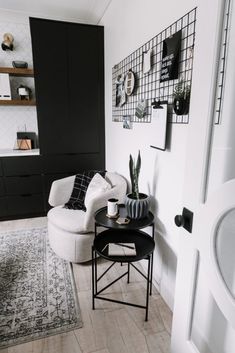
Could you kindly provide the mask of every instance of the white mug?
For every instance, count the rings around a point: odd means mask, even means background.
[[[116,216],[118,212],[118,203],[117,205],[118,200],[114,198],[112,198],[108,200],[107,205],[107,212],[108,216]]]

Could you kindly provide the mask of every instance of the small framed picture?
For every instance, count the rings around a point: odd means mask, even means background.
[[[124,75],[122,74],[118,76],[116,82],[115,81],[116,87],[116,98],[115,103],[116,107],[122,106],[126,101],[126,95],[124,87]]]
[[[136,107],[135,116],[139,119],[143,119],[145,116],[147,112],[147,100],[143,99],[145,100],[140,100],[137,105]]]
[[[150,71],[151,67],[151,59],[152,51],[151,49],[149,50],[148,51],[143,53],[142,69],[143,73],[143,74],[147,74]]]
[[[125,87],[125,91],[127,95],[128,96],[129,96],[133,93],[135,86],[135,77],[134,73],[130,70],[129,70],[125,78],[124,87]]]
[[[123,128],[127,129],[131,129],[132,128],[132,124],[131,117],[130,115],[126,115],[124,116],[123,117]]]

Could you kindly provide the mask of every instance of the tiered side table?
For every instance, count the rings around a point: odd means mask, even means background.
[[[95,299],[99,299],[128,305],[145,309],[145,319],[147,322],[148,318],[149,294],[152,295],[153,254],[153,251],[155,246],[154,237],[154,216],[150,211],[148,216],[140,220],[131,220],[127,225],[121,225],[116,222],[116,219],[111,219],[107,217],[107,208],[105,207],[97,211],[95,215],[95,237],[92,249],[92,308],[95,309]],[[123,277],[127,275],[127,281],[129,284],[130,276],[130,266],[136,269],[146,280],[146,301],[145,305],[139,305],[123,301],[120,301],[100,296],[100,294],[113,284]],[[127,263],[128,265],[127,271],[103,288],[98,290],[98,283],[103,276],[108,272],[115,263]],[[136,251],[136,256],[110,256],[108,253],[108,246],[105,246],[110,243],[135,243]],[[97,255],[113,263],[98,277],[97,272]],[[134,262],[138,261],[144,259],[148,261],[147,276],[143,273],[135,266]],[[119,213],[120,217],[126,217],[126,210],[124,205],[119,205]],[[148,226],[152,226],[152,234],[150,235],[140,230]],[[98,234],[97,229],[99,227],[105,227],[106,229]]]

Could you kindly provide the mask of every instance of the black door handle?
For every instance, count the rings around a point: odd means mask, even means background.
[[[182,215],[176,215],[174,221],[175,219],[175,223],[177,227],[180,227],[184,225],[184,219]]]
[[[183,208],[183,210],[182,215],[176,215],[174,219],[175,223],[177,227],[181,227],[181,226],[187,230],[188,232],[192,233],[193,217],[193,212],[192,212],[186,208]]]

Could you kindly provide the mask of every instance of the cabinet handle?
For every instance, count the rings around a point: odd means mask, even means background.
[[[32,176],[30,175],[20,175],[21,178],[26,178]]]
[[[29,197],[33,195],[29,193],[27,194],[22,194],[19,196],[24,197]]]

